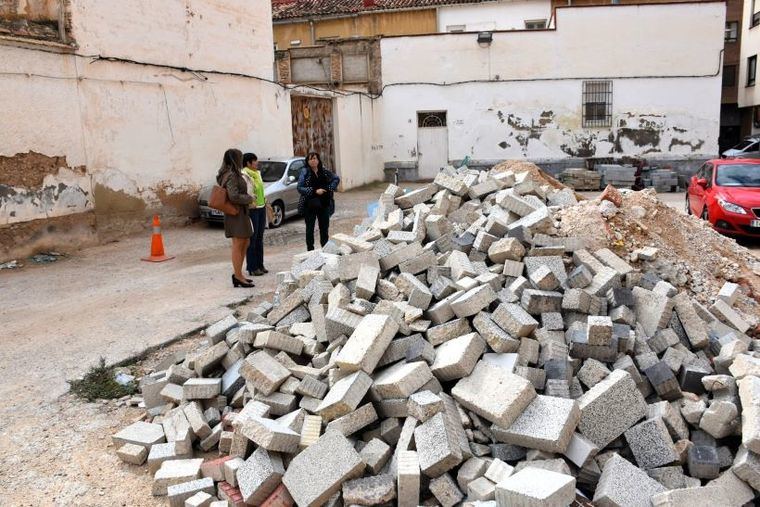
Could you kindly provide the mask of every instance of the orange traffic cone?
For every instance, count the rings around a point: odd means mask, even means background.
[[[152,224],[153,230],[151,245],[151,256],[141,258],[141,260],[151,262],[161,262],[176,258],[173,256],[166,256],[164,250],[162,237],[160,227],[160,220],[158,215],[154,215]]]

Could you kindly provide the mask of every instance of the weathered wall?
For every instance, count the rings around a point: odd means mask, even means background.
[[[480,48],[471,34],[443,34],[432,36],[387,38],[382,40],[382,70],[385,89],[382,101],[385,162],[405,166],[416,161],[417,137],[416,111],[448,110],[449,157],[456,160],[468,155],[481,159],[523,158],[545,162],[581,157],[639,156],[650,159],[700,159],[717,153],[721,84],[719,54],[723,45],[724,3],[647,5],[558,9],[557,29],[534,32],[496,32],[490,48]],[[582,84],[584,79],[609,79],[613,81],[612,120],[610,128],[582,128]],[[440,83],[455,81],[477,80],[482,82],[453,86],[401,85],[414,81]]]
[[[302,46],[317,44],[320,38],[344,38],[360,36],[365,37],[381,35],[399,35],[436,32],[436,12],[434,8],[396,12],[378,12],[328,19],[313,19],[313,32],[314,38],[312,40],[312,26],[308,21],[288,22],[274,22],[274,39],[278,49],[286,49],[290,47],[290,42],[294,40],[300,40]]]
[[[525,30],[525,20],[550,20],[551,12],[551,0],[503,0],[498,2],[491,2],[470,5],[466,4],[441,7],[438,10],[438,32],[447,32],[447,26],[454,25],[465,25],[465,31],[498,30]]]
[[[33,21],[50,21],[58,19],[59,7],[61,0],[0,0],[0,19],[23,19]]]
[[[29,224],[26,236],[45,233],[36,222],[64,216],[81,216],[83,222],[91,223],[90,214],[96,215],[98,233],[104,238],[124,233],[157,210],[167,217],[186,217],[195,213],[197,189],[212,182],[225,149],[232,147],[255,151],[260,156],[292,153],[289,94],[276,85],[249,78],[222,74],[195,74],[157,66],[98,60],[0,45],[0,110],[9,121],[0,122],[0,226]],[[82,54],[97,54],[161,64],[272,77],[270,6],[269,0],[162,1],[135,0],[116,3],[80,0],[73,2],[73,33]],[[38,175],[33,181],[9,177],[26,173]]]
[[[341,187],[345,190],[383,179],[382,163],[383,159],[383,147],[381,143],[380,112],[380,104],[364,96],[355,95],[337,98],[334,105],[334,123],[336,131],[335,141],[336,163],[341,179]]]

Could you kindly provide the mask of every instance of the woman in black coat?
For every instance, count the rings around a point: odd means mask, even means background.
[[[314,247],[314,230],[315,222],[319,222],[320,243],[323,248],[329,239],[329,220],[334,211],[335,207],[333,194],[340,182],[340,177],[324,168],[319,154],[311,151],[306,158],[307,166],[302,170],[297,187],[300,194],[299,207],[299,212],[305,217],[307,250],[312,251]]]
[[[238,208],[238,215],[229,215],[225,214],[224,219],[225,236],[232,239],[232,263],[234,272],[232,276],[233,287],[254,287],[254,284],[243,275],[242,268],[249,242],[253,231],[248,208],[254,199],[248,194],[246,183],[241,171],[243,166],[243,153],[237,149],[230,149],[225,152],[222,165],[217,174],[217,184],[226,189],[229,201]]]

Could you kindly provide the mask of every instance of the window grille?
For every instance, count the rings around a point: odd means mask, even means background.
[[[583,81],[583,96],[582,119],[583,127],[610,127],[612,119],[612,81]]]
[[[418,112],[417,115],[418,127],[423,128],[447,127],[447,115],[446,111],[429,111],[427,112]]]

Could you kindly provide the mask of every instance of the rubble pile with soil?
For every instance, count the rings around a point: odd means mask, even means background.
[[[205,345],[191,354],[171,357],[140,381],[146,416],[111,437],[123,461],[148,468],[155,496],[167,495],[169,506],[276,505],[416,505],[551,506],[595,504],[605,506],[743,505],[755,501],[760,485],[760,340],[749,335],[758,316],[749,295],[759,280],[746,267],[741,248],[718,244],[711,232],[684,217],[693,232],[672,233],[682,220],[647,192],[624,197],[612,187],[598,200],[579,203],[575,193],[527,162],[508,162],[486,172],[447,168],[430,184],[406,194],[393,184],[381,195],[377,215],[356,228],[354,235],[336,234],[323,250],[296,255],[290,271],[279,273],[274,302],[261,305],[240,322],[233,315],[207,328]],[[683,274],[674,262],[692,234],[702,251],[716,245],[720,268],[686,262]]]
[[[642,264],[643,269],[653,271],[677,287],[689,289],[702,303],[712,303],[723,284],[728,281],[741,285],[747,298],[742,298],[739,305],[755,325],[760,321],[760,262],[746,249],[733,240],[713,230],[709,223],[696,217],[678,213],[657,199],[655,191],[649,189],[638,192],[621,190],[622,202],[620,207],[607,207],[610,203],[600,199],[581,202],[576,206],[562,208],[555,216],[559,223],[559,234],[584,237],[592,248],[609,247],[615,252],[633,262],[638,260],[633,251],[646,246],[656,247],[661,251],[656,261]]]

